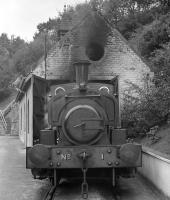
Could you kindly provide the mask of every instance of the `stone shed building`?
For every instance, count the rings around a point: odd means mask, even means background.
[[[134,51],[130,47],[118,31],[110,26],[108,22],[99,14],[93,11],[89,11],[87,15],[81,19],[74,21],[74,25],[70,25],[67,21],[63,21],[58,32],[59,42],[54,45],[47,55],[46,60],[44,58],[40,59],[38,64],[33,73],[23,79],[20,83],[19,92],[17,96],[17,100],[19,104],[19,135],[22,141],[28,146],[32,144],[33,132],[36,132],[37,119],[42,121],[42,125],[45,118],[44,113],[44,95],[46,95],[45,86],[45,82],[52,83],[53,89],[56,89],[55,84],[67,81],[72,83],[75,79],[75,73],[73,65],[79,61],[89,63],[89,72],[88,77],[89,81],[105,81],[116,80],[115,77],[119,76],[120,84],[120,94],[123,94],[124,89],[128,88],[128,81],[138,85],[140,87],[145,87],[145,83],[144,79],[150,75],[150,69]],[[37,130],[41,130],[39,126]],[[45,78],[50,81],[45,81]]]
[[[66,32],[66,26],[62,27],[59,32],[60,41],[56,44],[53,47],[48,53],[45,66],[44,58],[42,58],[33,73],[38,76],[43,77],[45,76],[45,70],[47,79],[65,79],[67,80],[73,77],[74,70],[72,64],[80,59],[81,60],[89,60],[91,64],[89,68],[89,80],[110,80],[119,75],[121,95],[124,89],[128,88],[128,81],[138,85],[140,87],[145,87],[145,83],[144,79],[150,75],[151,75],[150,68],[146,64],[135,52],[128,44],[121,34],[115,29],[111,27],[107,21],[99,14],[91,10],[88,15],[81,20],[77,21],[77,25],[75,25],[70,29],[70,24]]]

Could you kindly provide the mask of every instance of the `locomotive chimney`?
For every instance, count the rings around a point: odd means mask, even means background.
[[[77,87],[82,91],[87,89],[86,88],[88,81],[88,73],[89,65],[91,64],[85,52],[85,47],[83,45],[79,45],[79,44],[77,45],[73,45],[71,49],[71,57],[74,70],[75,78]]]
[[[90,63],[90,62],[86,60],[82,61],[84,60],[79,60],[81,61],[78,61],[73,64],[75,68],[76,79],[76,83],[80,91],[82,91],[86,90],[88,81],[88,70]]]

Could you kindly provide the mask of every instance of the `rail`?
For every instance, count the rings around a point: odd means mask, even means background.
[[[51,186],[50,188],[45,195],[45,196],[43,200],[52,200],[53,198],[54,192],[55,194],[56,186]]]
[[[2,122],[3,126],[6,131],[7,128],[7,122],[6,121],[2,110],[0,110],[0,118]]]
[[[138,172],[148,179],[151,182],[161,191],[168,197],[170,198],[170,189],[169,191],[170,185],[170,155],[164,154],[157,151],[149,148],[147,147],[143,147],[142,158],[142,167],[140,168],[138,168]]]

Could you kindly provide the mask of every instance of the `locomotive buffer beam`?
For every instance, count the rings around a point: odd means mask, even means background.
[[[90,154],[85,151],[83,153],[82,151],[79,155],[78,153],[78,158],[80,158],[82,162],[82,167],[83,177],[83,181],[81,187],[81,194],[83,199],[87,199],[88,197],[88,187],[87,178],[86,174],[88,169],[87,166],[87,160],[90,156]]]
[[[83,162],[85,162],[85,165],[89,168],[108,168],[131,167],[136,167],[141,166],[141,145],[128,143],[123,145],[92,146],[88,147],[84,146],[69,146],[65,147],[59,146],[50,146],[46,145],[38,144],[33,147],[27,147],[27,161],[26,163],[28,168],[32,169],[37,168],[47,169],[48,168],[53,169],[82,168]]]

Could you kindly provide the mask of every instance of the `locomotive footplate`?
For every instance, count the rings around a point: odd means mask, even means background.
[[[27,149],[27,168],[57,168],[61,169],[68,168],[82,168],[82,161],[81,156],[85,155],[87,156],[86,161],[86,168],[106,168],[129,167],[136,167],[141,166],[141,145],[135,144],[129,144],[131,143],[123,145],[117,146],[113,145],[107,146],[66,146],[62,147],[54,146],[50,146],[39,144],[31,148]]]

